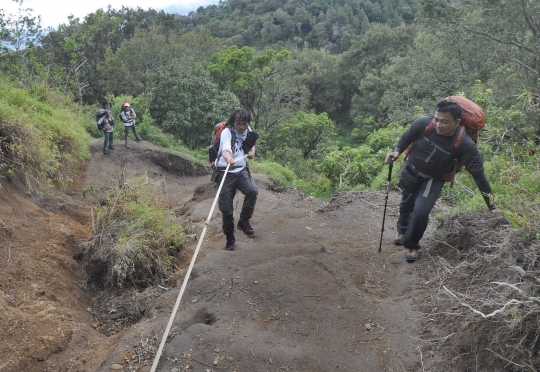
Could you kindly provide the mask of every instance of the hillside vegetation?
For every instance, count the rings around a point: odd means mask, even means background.
[[[436,0],[358,0],[299,2],[292,0],[233,0],[201,8],[185,16],[137,8],[99,9],[81,19],[71,17],[55,29],[42,30],[38,17],[20,1],[21,13],[15,16],[0,10],[0,177],[21,182],[35,195],[51,187],[69,188],[89,157],[89,140],[100,135],[93,116],[98,108],[109,108],[117,118],[121,102],[129,101],[137,113],[138,132],[149,141],[202,168],[206,165],[207,147],[214,124],[226,119],[233,108],[246,107],[252,116],[252,128],[261,134],[253,169],[268,174],[276,192],[292,187],[304,195],[328,199],[338,191],[380,190],[386,183],[388,169],[383,164],[384,156],[415,118],[431,114],[438,99],[457,94],[466,96],[484,108],[487,120],[477,142],[499,211],[520,241],[528,250],[540,236],[540,3],[536,1]],[[93,262],[110,262],[109,270],[91,273],[91,277],[106,278],[96,284],[104,288],[145,287],[163,283],[174,270],[172,262],[191,227],[177,225],[171,211],[155,191],[158,186],[141,178],[128,179],[121,174],[117,186],[102,195],[92,186],[84,190],[85,196],[94,198],[95,236],[112,238],[106,244],[94,239]],[[538,336],[532,334],[538,312],[537,287],[532,286],[529,299],[501,311],[502,322],[517,324],[527,318],[526,346],[515,360],[511,354],[501,356],[515,366],[531,366],[538,354]],[[460,172],[454,188],[445,187],[443,197],[452,207],[437,216],[441,221],[456,213],[485,211],[485,204],[469,174]],[[505,265],[521,265],[527,278],[538,278],[540,263],[533,248],[524,258],[517,250],[509,259],[505,250],[497,255]],[[490,261],[490,249],[476,257]],[[521,337],[512,331],[513,339]]]

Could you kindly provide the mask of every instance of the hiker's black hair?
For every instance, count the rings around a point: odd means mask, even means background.
[[[231,114],[227,122],[231,127],[233,126],[235,118],[241,118],[246,120],[248,124],[250,123],[251,119],[250,113],[246,110],[242,108],[238,109],[235,109]]]
[[[447,113],[447,112],[451,114],[454,120],[458,119],[461,117],[462,109],[460,105],[456,102],[451,100],[444,99],[437,101],[436,107],[436,111],[442,113]]]

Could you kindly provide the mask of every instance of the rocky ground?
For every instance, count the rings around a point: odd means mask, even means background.
[[[433,233],[439,222],[431,222],[425,241],[425,251],[419,261],[411,264],[404,261],[404,251],[392,243],[399,199],[398,190],[390,191],[382,252],[378,252],[385,194],[381,192],[340,192],[329,202],[307,197],[294,190],[278,193],[272,191],[272,183],[264,175],[254,174],[259,190],[259,197],[252,223],[257,233],[252,239],[238,232],[236,252],[225,251],[219,211],[215,211],[202,242],[200,251],[161,356],[158,371],[328,371],[422,371],[507,370],[505,365],[476,359],[476,366],[452,359],[451,334],[467,311],[461,308],[460,317],[437,317],[442,302],[455,310],[457,305],[440,287],[452,284],[453,276],[445,274],[443,262],[451,262],[454,252],[439,245]],[[66,193],[57,191],[34,197],[15,181],[0,180],[0,371],[149,371],[174,305],[215,195],[208,172],[180,158],[163,152],[149,142],[133,143],[130,149],[118,146],[106,156],[101,151],[102,140],[93,140],[93,155],[75,187]],[[180,223],[192,227],[193,234],[188,236],[176,263],[178,269],[168,285],[140,291],[129,289],[106,293],[93,291],[86,286],[81,265],[82,246],[92,233],[91,197],[83,198],[83,190],[90,185],[104,190],[114,185],[121,167],[129,174],[143,173],[161,182],[170,208],[176,212]],[[486,213],[476,217],[490,225],[491,235],[506,224],[504,218]],[[136,311],[140,318],[124,327],[118,326]],[[445,269],[457,271],[459,259]],[[238,195],[236,205],[240,209],[242,196]],[[444,206],[438,205],[434,213],[444,211]],[[495,244],[505,244],[502,237]]]

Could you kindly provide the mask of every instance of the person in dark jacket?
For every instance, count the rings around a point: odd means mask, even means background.
[[[441,177],[454,169],[454,158],[452,154],[452,147],[461,121],[460,117],[462,110],[458,103],[447,99],[437,102],[435,113],[433,117],[425,116],[418,119],[411,126],[400,138],[394,147],[394,151],[386,155],[385,163],[391,164],[412,144],[403,168],[402,167],[399,185],[402,191],[397,224],[397,235],[394,243],[406,247],[405,257],[407,261],[416,261],[419,257],[420,241],[424,234],[429,221],[429,214],[440,194],[445,182]],[[491,213],[496,213],[496,206],[491,202],[492,190],[484,172],[483,163],[477,148],[472,138],[467,132],[455,154],[459,164],[463,164],[474,179]],[[434,125],[434,130],[423,137],[424,130],[431,121]]]
[[[222,214],[222,228],[226,238],[226,245],[224,249],[234,251],[236,244],[233,211],[233,201],[237,189],[245,196],[237,228],[250,238],[254,235],[254,229],[249,222],[254,212],[258,194],[258,189],[250,173],[246,159],[252,159],[255,155],[255,141],[259,136],[249,128],[250,118],[249,112],[244,109],[236,109],[231,114],[226,125],[221,134],[216,169],[217,175],[214,181],[219,185],[223,178],[227,164],[230,164],[225,180],[220,193],[218,206]]]

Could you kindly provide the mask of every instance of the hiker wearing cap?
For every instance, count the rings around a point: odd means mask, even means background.
[[[121,110],[120,117],[124,123],[125,135],[125,147],[129,149],[128,138],[130,129],[132,130],[136,140],[138,143],[142,139],[137,133],[134,120],[137,117],[134,111],[131,107],[129,103],[123,103]]]
[[[113,141],[114,122],[114,118],[110,115],[111,113],[108,109],[103,116],[99,119],[97,123],[99,128],[103,129],[104,135],[104,144],[103,153],[106,154],[108,153],[108,149],[114,150]]]
[[[419,257],[420,241],[423,236],[429,221],[429,214],[439,196],[446,180],[441,179],[458,164],[463,164],[474,179],[491,213],[496,213],[496,207],[491,201],[492,189],[484,172],[483,163],[475,143],[470,135],[463,129],[458,130],[461,122],[462,108],[458,103],[445,98],[437,103],[434,117],[426,116],[417,119],[407,131],[403,134],[394,147],[394,151],[386,155],[385,163],[392,164],[409,147],[408,153],[402,169],[399,183],[402,193],[397,224],[397,234],[394,244],[403,245],[406,249],[405,257],[407,261],[416,261]],[[458,133],[462,134],[459,145],[455,148],[455,141]],[[431,122],[434,130],[426,131]]]
[[[219,156],[216,162],[217,172],[215,182],[219,185],[225,175],[225,179],[219,197],[219,209],[222,214],[222,228],[226,238],[226,250],[234,251],[236,244],[233,210],[233,200],[238,189],[244,195],[244,200],[237,228],[250,238],[254,235],[254,229],[249,222],[254,212],[258,194],[258,189],[250,173],[247,163],[246,158],[251,159],[255,157],[255,141],[259,136],[249,128],[250,118],[249,112],[244,109],[236,109],[231,114],[224,129],[221,133],[220,141]],[[224,172],[228,164],[230,165],[227,173]]]

